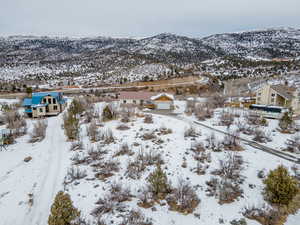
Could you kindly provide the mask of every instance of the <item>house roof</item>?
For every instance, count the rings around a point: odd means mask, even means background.
[[[31,106],[32,104],[32,99],[30,98],[25,98],[23,101],[22,106]]]
[[[291,100],[293,97],[293,93],[296,89],[292,87],[289,87],[284,85],[278,84],[280,85],[271,85],[270,88],[277,92],[279,95],[286,99]]]
[[[159,98],[164,96],[168,98],[173,101],[174,100],[174,96],[170,94],[166,93],[160,93],[156,95],[151,97],[151,100],[155,100]]]
[[[119,99],[126,99],[143,100],[150,100],[152,96],[156,95],[158,93],[150,92],[137,92],[131,91],[133,92],[127,91],[129,92],[120,92]]]
[[[51,96],[57,99],[57,100],[61,100],[60,99],[61,94],[58,92],[38,92],[36,93],[32,93],[32,104],[40,104],[42,100],[45,96]]]
[[[36,93],[32,93],[32,97],[42,97],[49,96],[49,95],[53,97],[59,97],[61,93],[59,92],[34,92]]]
[[[22,106],[38,106],[42,103],[42,99],[46,96],[51,96],[55,98],[60,104],[64,104],[65,103],[65,99],[63,98],[61,93],[59,92],[35,92],[37,93],[32,93],[32,98],[25,98],[22,104]]]

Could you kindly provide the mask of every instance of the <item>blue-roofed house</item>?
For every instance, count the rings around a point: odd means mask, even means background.
[[[25,113],[30,117],[36,118],[41,117],[55,115],[57,115],[65,109],[66,105],[66,100],[63,96],[61,92],[35,92],[37,93],[32,93],[32,97],[30,98],[25,98],[22,104],[25,110]]]

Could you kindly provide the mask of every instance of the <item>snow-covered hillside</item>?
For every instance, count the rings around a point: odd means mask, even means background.
[[[237,33],[219,34],[199,39],[165,33],[141,39],[96,37],[92,38],[63,38],[14,36],[10,37],[0,38],[0,81],[13,80],[30,80],[46,82],[50,80],[57,80],[52,83],[58,83],[67,80],[71,82],[77,77],[81,77],[81,84],[94,83],[94,79],[102,83],[130,81],[140,81],[149,75],[149,67],[153,68],[153,64],[158,64],[154,74],[150,79],[165,79],[171,76],[180,76],[179,70],[183,70],[188,66],[194,68],[189,72],[207,72],[233,75],[237,74],[245,76],[253,74],[259,76],[266,72],[260,68],[270,67],[263,64],[258,64],[257,60],[265,62],[275,58],[281,60],[289,60],[298,59],[300,55],[300,29],[279,28]],[[296,69],[297,62],[290,61],[289,63],[277,63],[274,71],[284,72]],[[228,68],[223,71],[220,65],[214,65],[211,69],[206,67],[205,61],[217,59],[225,60]],[[159,66],[167,69],[176,68],[172,74],[165,73],[165,69],[160,70]],[[250,61],[255,61],[254,69],[246,69]],[[84,83],[86,75],[93,78]],[[131,76],[135,71],[139,71],[137,75]],[[241,70],[236,71],[237,66],[241,66]],[[239,61],[232,65],[231,61]]]
[[[213,48],[218,48],[225,52],[228,54],[246,57],[264,58],[268,59],[269,58],[296,57],[299,55],[300,39],[300,30],[291,28],[281,28],[277,29],[271,29],[252,31],[248,31],[236,33],[219,34],[210,36],[202,39],[203,43]]]
[[[242,142],[243,151],[234,152],[230,151],[213,151],[207,146],[208,140],[213,131],[209,128],[194,124],[195,116],[184,115],[185,101],[175,101],[175,111],[180,116],[152,114],[153,122],[145,123],[145,119],[142,115],[150,112],[139,112],[134,116],[130,117],[130,122],[123,124],[120,119],[97,123],[97,129],[104,134],[111,131],[113,138],[108,141],[102,138],[91,142],[87,132],[90,124],[84,122],[85,116],[81,117],[80,134],[81,147],[70,148],[72,142],[67,142],[62,125],[62,115],[46,118],[48,125],[45,140],[33,144],[28,142],[29,135],[18,138],[15,144],[8,146],[7,150],[0,152],[0,213],[2,217],[0,225],[46,225],[52,203],[57,192],[63,190],[70,194],[74,204],[81,212],[83,217],[87,220],[89,225],[95,225],[98,218],[107,224],[120,224],[132,209],[139,210],[156,225],[179,225],[183,224],[196,225],[210,225],[228,224],[232,221],[244,218],[244,207],[268,205],[262,194],[264,186],[263,179],[258,176],[259,173],[266,174],[279,165],[283,165],[289,169],[296,164],[248,145]],[[170,205],[166,199],[158,200],[149,208],[140,207],[141,197],[143,190],[148,184],[147,177],[157,168],[153,162],[160,162],[172,187],[176,187],[181,178],[191,185],[200,200],[199,204],[191,214],[185,214],[170,210]],[[213,178],[221,179],[217,172],[221,165],[221,161],[225,161],[234,156],[241,162],[239,182],[241,193],[232,201],[220,204],[220,196],[211,190],[208,182]],[[277,131],[278,121],[268,120],[269,124],[265,129],[272,134],[272,140],[266,145],[279,149],[286,147],[284,142],[294,134],[282,134]],[[119,196],[128,196],[119,202],[110,199],[107,203],[107,208],[101,213],[96,213],[95,209],[111,196],[112,188],[115,184],[121,185],[127,193]],[[203,122],[207,126],[219,129],[224,132],[237,129],[236,123],[228,129],[218,123],[222,109],[215,110],[214,117]],[[299,212],[294,215],[289,216],[285,225],[296,225],[300,218]],[[108,104],[100,102],[93,105],[98,113]],[[131,169],[133,163],[143,163],[144,168],[138,171]],[[227,136],[219,132],[215,132],[216,142],[224,140]],[[244,112],[236,111],[230,112],[241,115],[234,118],[235,122],[242,121]],[[198,143],[203,143],[204,148],[198,154],[194,147]],[[190,136],[185,133],[191,126],[195,126],[195,134]],[[35,120],[27,119],[30,134]],[[259,225],[257,221],[246,219],[247,225]],[[251,140],[251,135],[242,135],[242,137]],[[24,158],[29,156],[33,158],[25,163]],[[122,146],[128,146],[122,152]],[[293,156],[299,157],[298,153]]]

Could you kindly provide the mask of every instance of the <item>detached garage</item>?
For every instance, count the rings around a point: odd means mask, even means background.
[[[156,109],[161,110],[172,110],[174,107],[174,99],[173,95],[165,93],[162,93],[151,97],[151,101],[152,100],[154,104]]]

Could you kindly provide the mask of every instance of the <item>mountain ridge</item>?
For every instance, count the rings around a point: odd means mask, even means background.
[[[229,58],[237,58],[243,60],[256,59],[273,60],[274,58],[298,60],[300,56],[300,29],[290,28],[267,28],[269,29],[210,35],[203,38],[195,38],[169,33],[163,33],[148,37],[136,39],[132,38],[94,37],[77,38],[34,36],[14,36],[0,38],[0,79],[8,78],[15,79],[19,76],[32,79],[37,75],[43,75],[48,74],[52,76],[63,77],[91,76],[100,79],[120,82],[127,81],[143,80],[147,78],[163,79],[178,75],[175,71],[179,69],[191,68],[195,70],[202,68],[205,61],[219,59],[221,62]]]

